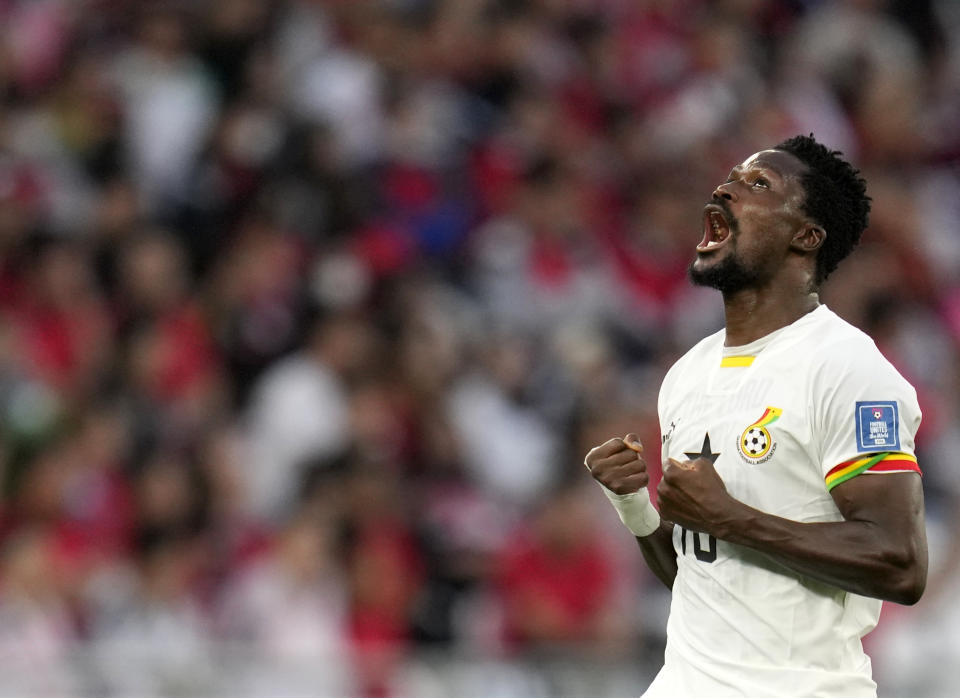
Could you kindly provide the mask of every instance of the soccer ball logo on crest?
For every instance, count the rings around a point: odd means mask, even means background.
[[[782,413],[782,409],[768,406],[761,417],[750,425],[742,432],[738,441],[738,451],[745,461],[752,464],[763,463],[773,455],[776,445],[767,427],[777,421]]]
[[[769,449],[771,441],[770,434],[765,428],[757,426],[752,426],[745,431],[741,440],[741,446],[743,451],[752,458],[759,458],[766,454]]]

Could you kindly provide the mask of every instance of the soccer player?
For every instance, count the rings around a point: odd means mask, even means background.
[[[633,434],[612,439],[588,452],[585,463],[637,540],[650,569],[673,591],[664,664],[644,698],[876,698],[876,685],[860,639],[877,625],[882,600],[913,605],[925,589],[927,560],[920,472],[913,449],[921,416],[914,389],[879,352],[872,340],[818,302],[819,286],[858,242],[870,210],[864,181],[848,163],[810,137],[799,136],[748,157],[714,192],[703,213],[704,233],[689,271],[693,282],[720,290],[725,305],[725,329],[701,341],[674,365],[664,379],[658,401],[664,473],[657,490],[658,514],[647,494],[648,475],[640,443]]]

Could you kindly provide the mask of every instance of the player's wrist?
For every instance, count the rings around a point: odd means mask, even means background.
[[[751,547],[755,545],[754,538],[764,530],[764,515],[759,511],[728,495],[726,504],[721,511],[714,516],[711,529],[706,532],[718,539]]]
[[[617,494],[601,484],[601,488],[617,512],[621,520],[634,536],[640,538],[649,536],[659,529],[661,520],[659,513],[650,500],[647,488],[643,487],[636,492],[625,494]]]

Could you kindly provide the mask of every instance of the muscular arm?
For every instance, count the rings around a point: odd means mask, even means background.
[[[927,571],[927,550],[923,516],[923,498],[920,477],[917,473],[867,474],[851,479],[833,489],[832,495],[845,521],[826,523],[801,523],[762,512],[730,497],[709,460],[700,459],[683,464],[671,461],[658,490],[662,515],[688,528],[709,533],[719,539],[761,551],[796,572],[851,592],[904,604],[912,604],[919,600],[925,587]]]
[[[915,604],[923,594],[927,573],[927,552],[923,518],[923,502],[920,476],[915,473],[895,473],[882,475],[862,475],[836,487],[832,493],[845,521],[833,523],[800,523],[763,513],[741,503],[731,511],[731,518],[720,527],[715,537],[765,552],[794,571],[852,592],[904,604]]]

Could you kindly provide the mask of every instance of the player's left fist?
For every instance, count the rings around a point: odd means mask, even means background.
[[[729,503],[730,497],[722,480],[709,459],[705,458],[697,458],[696,460],[681,462],[669,458],[663,465],[663,476],[657,488],[658,507],[662,517],[691,529],[713,534],[713,526],[721,517],[725,506]]]

